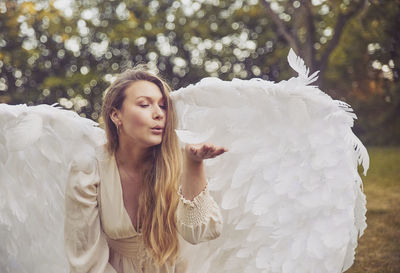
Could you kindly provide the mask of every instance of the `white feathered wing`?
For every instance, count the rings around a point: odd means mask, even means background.
[[[358,164],[362,163],[365,175],[370,161],[366,149],[352,131],[354,115],[350,106],[343,102],[334,100],[316,87],[307,85],[316,80],[316,73],[310,76],[302,60],[291,51],[288,57],[289,65],[299,73],[299,77],[277,83],[256,79],[247,81],[235,79],[229,83],[215,78],[207,78],[194,85],[175,91],[172,95],[179,117],[178,137],[185,143],[208,142],[227,147],[229,152],[217,158],[206,161],[206,172],[209,179],[209,189],[221,208],[224,219],[224,227],[220,238],[197,246],[186,246],[183,252],[189,260],[190,272],[203,273],[207,272],[252,273],[260,272],[277,273],[331,273],[343,272],[352,265],[357,241],[366,227],[366,203],[362,188],[362,182],[357,170]]]
[[[105,139],[104,132],[92,121],[78,116],[75,112],[59,109],[46,105],[27,107],[26,105],[12,106],[0,104],[0,236],[1,240],[0,249],[0,264],[1,272],[19,273],[68,272],[68,268],[63,248],[64,191],[71,161],[73,161],[82,166],[95,160],[95,147],[104,143]]]

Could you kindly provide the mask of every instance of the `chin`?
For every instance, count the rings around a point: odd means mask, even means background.
[[[161,137],[158,139],[153,139],[151,140],[147,143],[149,147],[151,147],[159,145],[162,143],[162,139]]]

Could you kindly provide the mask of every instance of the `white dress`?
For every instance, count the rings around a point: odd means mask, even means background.
[[[142,234],[136,231],[124,206],[122,195],[122,189],[118,170],[114,156],[110,156],[105,152],[101,152],[97,159],[97,166],[88,172],[83,168],[72,167],[67,185],[65,203],[66,207],[65,230],[65,248],[71,272],[116,273],[127,273],[146,272],[159,273],[186,272],[186,261],[179,258],[175,265],[165,265],[161,267],[155,265],[152,257],[146,250],[143,240]],[[210,195],[207,188],[191,201],[185,200],[181,193],[177,213],[177,225],[179,234],[187,241],[193,244],[218,238],[222,228],[222,217],[218,206]]]

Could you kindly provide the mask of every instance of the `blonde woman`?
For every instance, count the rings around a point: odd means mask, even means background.
[[[176,116],[169,96],[170,88],[162,79],[143,68],[136,68],[122,73],[109,87],[104,98],[102,115],[108,142],[97,154],[95,171],[87,171],[82,165],[72,166],[66,190],[65,249],[71,272],[120,273],[153,272],[151,273],[185,272],[185,261],[179,260],[179,234],[188,242],[195,244],[217,238],[222,230],[222,220],[219,208],[208,192],[203,166],[203,160],[221,155],[227,149],[209,144],[187,145],[182,155],[175,132]]]

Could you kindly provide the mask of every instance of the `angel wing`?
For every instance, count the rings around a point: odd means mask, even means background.
[[[0,236],[1,240],[0,249],[0,264],[1,272],[23,273],[28,272],[40,273],[47,272],[67,272],[68,268],[63,249],[64,190],[70,163],[74,160],[80,164],[85,164],[89,161],[94,159],[96,146],[104,143],[105,139],[104,133],[93,121],[80,117],[73,112],[46,105],[29,107],[25,105],[13,106],[1,104],[0,109]]]
[[[296,273],[315,272],[321,273],[330,272],[334,273],[346,271],[353,263],[357,241],[366,227],[366,203],[362,188],[362,182],[357,170],[358,163],[363,165],[365,176],[369,163],[368,152],[351,130],[355,116],[350,106],[343,102],[334,100],[316,87],[307,85],[316,79],[316,73],[310,76],[304,62],[291,51],[288,56],[289,64],[299,73],[299,77],[277,83],[256,79],[247,81],[235,79],[229,83],[215,78],[206,78],[198,83],[176,91],[172,95],[179,117],[178,135],[183,142],[210,142],[228,147],[229,152],[217,158],[205,162],[210,191],[221,207],[224,220],[224,227],[221,237],[213,241],[195,246],[185,246],[184,253],[190,261],[188,272],[241,272]]]

